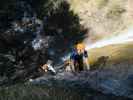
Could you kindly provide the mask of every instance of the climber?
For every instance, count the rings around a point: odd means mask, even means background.
[[[77,71],[89,70],[90,68],[88,60],[88,54],[86,50],[85,49],[85,45],[83,43],[80,43],[76,44],[76,45],[70,57],[71,67],[72,71],[76,71],[79,72]]]
[[[48,72],[49,71],[53,73],[51,74],[56,74],[56,72],[52,65],[52,61],[50,60],[48,60],[46,64],[42,65],[41,68],[44,72]]]

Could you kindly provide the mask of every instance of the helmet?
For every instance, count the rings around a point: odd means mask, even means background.
[[[79,43],[76,45],[76,49],[78,50],[81,49],[79,50],[84,50],[85,49],[85,45],[83,43]]]

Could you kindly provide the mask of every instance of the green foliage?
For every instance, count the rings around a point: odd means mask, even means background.
[[[45,20],[44,25],[45,31],[49,32],[53,32],[55,33],[59,31],[57,30],[62,30],[62,35],[66,35],[66,34],[70,36],[71,35],[72,37],[73,33],[75,36],[75,33],[79,33],[80,32],[80,28],[79,19],[77,15],[72,12],[74,11],[70,11],[70,7],[68,6],[70,6],[66,1],[62,0],[40,0],[32,3],[35,3],[35,7],[38,17],[42,19],[43,18],[45,17],[46,18],[46,22]],[[34,7],[34,4],[33,5]]]
[[[79,19],[77,15],[73,13],[74,12],[69,10],[69,5],[66,3],[61,3],[58,9],[57,10],[57,11],[50,13],[52,14],[48,17],[47,22],[46,22],[49,27],[45,26],[44,28],[48,27],[46,28],[48,29],[52,29],[51,27],[55,28],[56,29],[52,31],[54,32],[58,32],[58,29],[61,29],[62,30],[62,34],[66,35],[65,34],[65,33],[69,34],[69,36],[73,34],[74,33],[79,33],[79,29],[80,27],[79,23]]]
[[[79,23],[79,19],[77,15],[72,12],[74,11],[70,11],[69,6],[69,4],[63,0],[38,0],[40,1],[33,2],[33,6],[35,6],[36,11],[39,14],[37,14],[40,19],[41,17],[41,19],[45,17],[46,18],[47,18],[45,23],[44,21],[45,26],[44,24],[45,27],[44,28],[50,32],[52,31],[48,29],[56,28],[57,29],[53,31],[56,32],[57,32],[58,29],[62,29],[64,31],[61,33],[68,33],[72,34],[75,33],[79,33],[79,29],[78,28],[80,27]],[[35,5],[34,4],[35,2]]]

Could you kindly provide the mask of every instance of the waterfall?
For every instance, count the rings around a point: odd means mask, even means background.
[[[94,43],[92,43],[92,44],[87,41],[88,42],[84,42],[86,46],[86,50],[91,50],[92,49],[99,48],[110,45],[117,44],[122,44],[126,43],[133,42],[133,28],[131,27],[129,28],[128,29],[124,31],[120,34],[113,36],[110,38],[106,38],[98,41]],[[71,53],[69,51],[69,53],[61,58],[62,61],[64,61],[68,59],[69,59]],[[88,39],[89,41],[89,38]]]
[[[121,34],[116,35],[112,37],[103,39],[92,44],[90,44],[87,42],[85,42],[87,51],[88,49],[99,48],[109,45],[116,44],[121,44],[131,42],[133,42],[133,28],[131,27],[129,28],[121,33]]]
[[[34,36],[30,38],[32,38],[31,44],[34,50],[40,50],[44,47],[46,47],[47,49],[49,41],[50,37],[51,36],[41,36],[41,34],[43,31],[43,20],[39,20],[41,19],[37,18],[37,14],[36,13],[33,9],[30,4],[25,1],[18,1],[18,3],[17,3],[19,15],[21,15],[21,19],[20,17],[19,21],[13,21],[12,24],[13,31],[15,31],[17,33],[22,34],[26,34],[25,36],[31,35]],[[25,41],[24,41],[25,43],[27,42]]]

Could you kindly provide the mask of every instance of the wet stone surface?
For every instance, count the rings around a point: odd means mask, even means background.
[[[90,91],[91,90],[95,91],[96,93],[98,92],[102,93],[106,95],[111,95],[109,94],[120,97],[133,98],[133,94],[132,90],[133,88],[130,84],[129,86],[130,80],[126,79],[122,80],[115,79],[114,77],[107,77],[105,72],[102,72],[102,73],[104,76],[101,75],[101,76],[98,74],[102,74],[97,71],[92,71],[90,72],[84,72],[76,73],[66,72],[58,73],[58,74],[54,76],[50,75],[45,75],[41,77],[30,81],[33,84],[38,84],[47,85],[51,87],[60,87],[70,89],[77,89],[86,93]],[[105,77],[107,78],[106,80]]]

